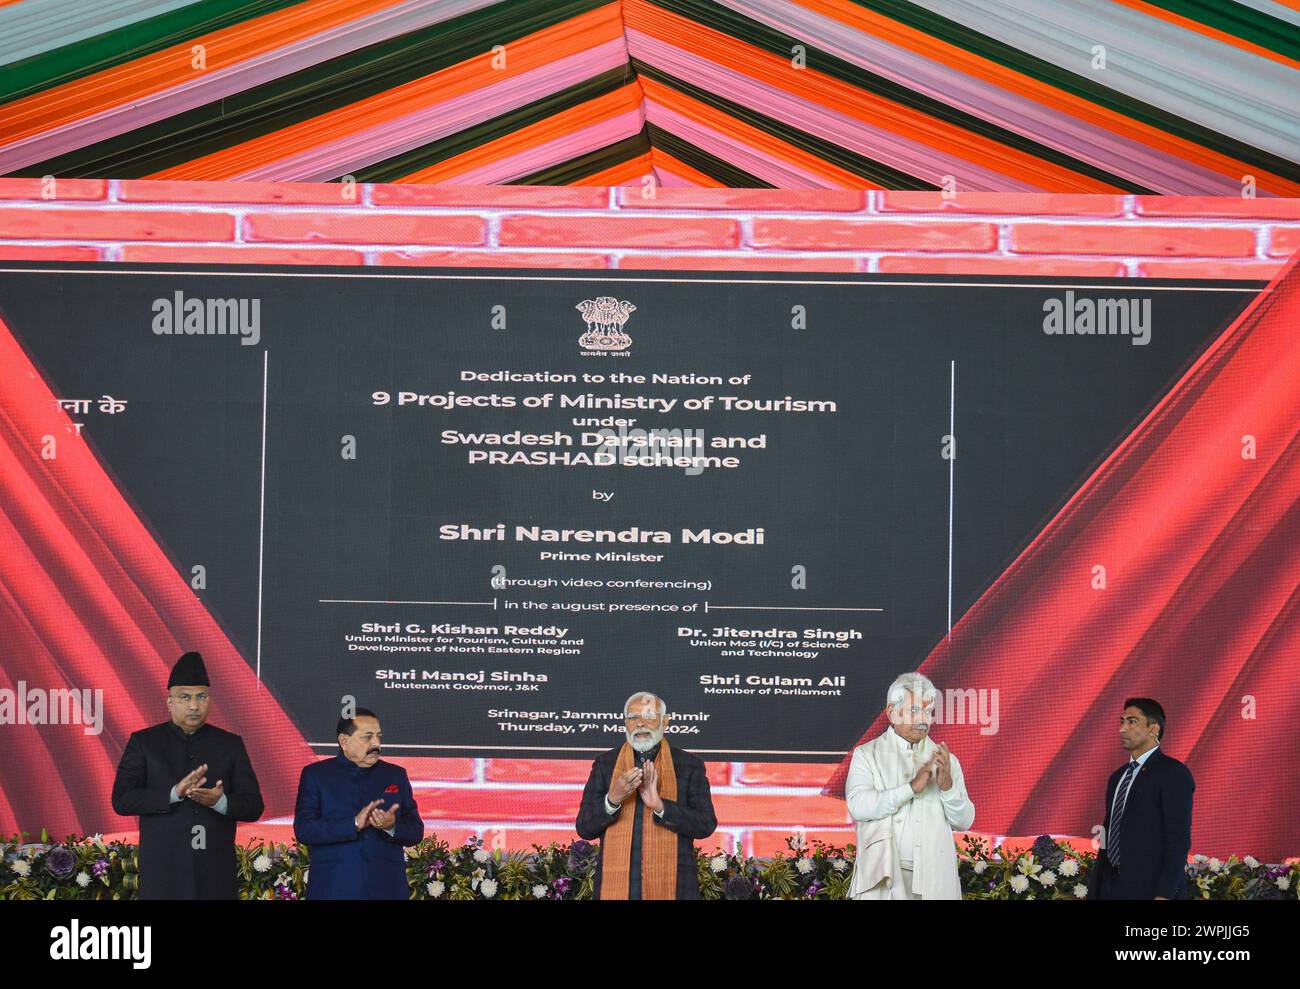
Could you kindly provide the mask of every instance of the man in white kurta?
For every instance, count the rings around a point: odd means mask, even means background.
[[[968,830],[974,822],[974,807],[966,792],[960,762],[946,748],[929,737],[935,691],[930,681],[919,674],[905,674],[891,685],[887,709],[892,724],[883,734],[855,748],[846,784],[848,810],[857,823],[857,856],[849,896],[855,899],[961,899],[961,891],[953,832]]]

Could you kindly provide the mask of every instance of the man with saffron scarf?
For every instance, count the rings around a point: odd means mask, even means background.
[[[717,827],[704,762],[683,750],[672,746],[662,738],[669,718],[664,701],[649,692],[637,692],[624,705],[626,742],[594,760],[576,822],[577,833],[586,840],[601,839],[594,884],[595,899],[699,899],[699,891],[694,841],[709,837]]]

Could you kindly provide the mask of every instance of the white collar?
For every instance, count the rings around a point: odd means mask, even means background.
[[[1139,769],[1143,765],[1148,758],[1160,747],[1158,743],[1140,756],[1135,759],[1131,756],[1130,761],[1136,761],[1139,765]]]
[[[886,734],[892,738],[895,746],[902,751],[909,752],[917,752],[923,745],[927,736],[923,736],[922,740],[913,744],[896,732],[892,724],[887,730]]]

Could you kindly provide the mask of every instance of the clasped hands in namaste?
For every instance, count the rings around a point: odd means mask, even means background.
[[[951,755],[945,744],[941,742],[935,749],[930,759],[918,769],[911,783],[913,791],[919,794],[924,790],[933,775],[940,790],[945,792],[952,787],[951,766]]]
[[[353,819],[358,833],[368,826],[383,830],[388,830],[394,826],[399,808],[399,804],[394,803],[386,811],[382,809],[383,799],[377,799],[367,804]]]
[[[205,788],[207,764],[202,764],[176,784],[175,789],[177,796],[182,799],[188,798],[207,807],[213,807],[224,794],[222,780],[217,780],[213,787]]]
[[[634,792],[639,790],[642,801],[655,813],[659,813],[664,807],[657,788],[657,770],[655,762],[648,761],[641,767],[631,769],[614,777],[607,797],[612,805],[618,806]]]

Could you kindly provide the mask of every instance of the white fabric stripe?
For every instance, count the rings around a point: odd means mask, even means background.
[[[966,161],[955,155],[826,108],[680,49],[635,30],[627,30],[629,49],[633,55],[679,79],[708,89],[717,75],[736,79],[738,89],[742,84],[763,89],[767,95],[758,108],[764,115],[863,156],[941,186],[947,175],[956,176],[959,188],[969,191],[1044,191],[1013,176],[1005,176]],[[726,96],[727,88],[718,88]]]
[[[340,169],[360,169],[433,142],[536,101],[539,89],[551,94],[625,63],[623,40],[616,37],[600,45],[542,65],[525,73],[505,77],[501,82],[440,103],[423,106],[409,114],[363,129],[232,176],[239,181],[326,181],[340,174]],[[471,178],[476,170],[456,178],[458,184],[491,184],[495,179]]]
[[[1016,132],[1160,193],[1187,195],[1240,195],[1240,176],[1226,176],[1107,131],[1011,91],[957,71],[939,61],[933,61],[821,15],[788,0],[720,0],[725,5],[750,18],[789,33],[834,56],[937,99],[953,107]],[[849,33],[853,36],[852,46],[837,41]]]
[[[176,86],[50,130],[43,131],[0,148],[0,174],[7,174],[25,166],[80,148],[319,64],[328,59],[493,5],[500,0],[413,0],[395,7],[379,11],[362,20],[344,23],[331,29],[216,72],[195,76]]]
[[[1300,27],[1300,12],[1272,0],[1234,0],[1238,5],[1245,6],[1279,20],[1285,21]]]
[[[49,51],[193,4],[198,0],[25,0],[19,4],[0,8],[0,66]]]
[[[918,5],[1126,95],[1292,161],[1300,161],[1300,117],[1297,113],[1300,71],[1114,3],[1089,0],[918,0]],[[1091,69],[1093,45],[1105,46],[1106,69]]]

